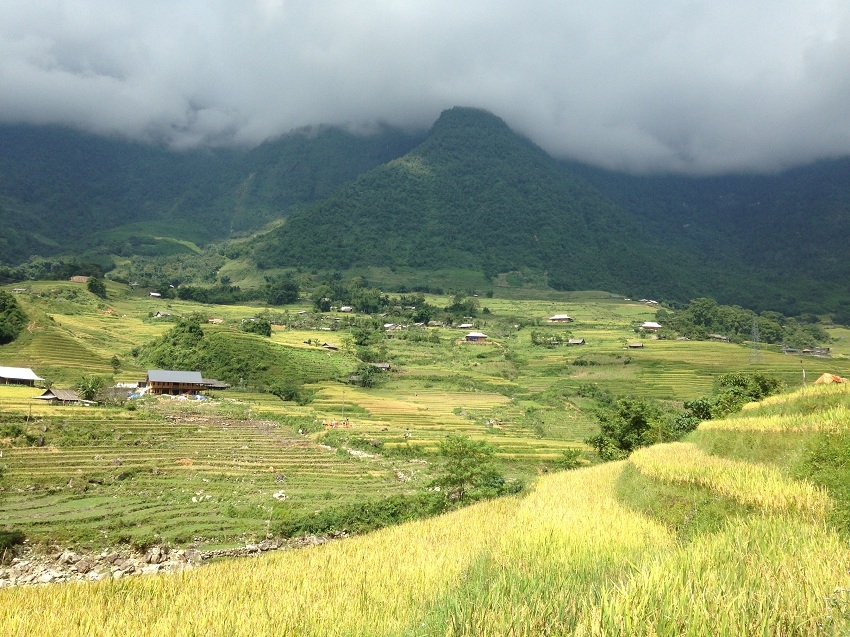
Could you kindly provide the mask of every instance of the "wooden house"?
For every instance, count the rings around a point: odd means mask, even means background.
[[[568,339],[568,345],[582,345],[586,344],[586,343],[585,339],[581,338],[572,338]]]
[[[464,341],[469,342],[481,343],[486,342],[488,336],[480,332],[470,332],[464,336]]]
[[[644,348],[644,343],[642,342],[631,342],[626,345],[630,349],[640,349]]]
[[[0,384],[18,384],[30,386],[34,386],[35,382],[44,380],[36,375],[30,368],[4,367],[0,367]]]
[[[47,389],[42,395],[34,397],[34,399],[48,402],[52,404],[59,404],[63,405],[80,404],[84,403],[89,404],[95,404],[91,401],[83,401],[74,390],[66,389]]]
[[[207,388],[199,371],[148,370],[146,381],[148,393],[156,395],[174,395],[189,394],[194,395]]]
[[[566,314],[556,314],[548,318],[548,322],[561,323],[566,323],[571,322],[575,319]]]

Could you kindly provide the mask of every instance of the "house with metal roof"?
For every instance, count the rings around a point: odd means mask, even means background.
[[[148,393],[156,395],[166,394],[168,395],[195,394],[207,388],[200,371],[152,370],[148,370],[146,380]]]
[[[43,381],[44,379],[38,376],[29,368],[7,367],[0,367],[0,384],[18,384],[34,386],[36,381]]]
[[[71,404],[96,404],[92,401],[84,401],[74,390],[68,389],[56,389],[52,388],[45,391],[42,395],[34,397],[34,399],[48,402],[52,404],[70,405]]]
[[[479,332],[470,332],[463,338],[467,342],[478,342],[478,343],[486,341],[488,337],[486,334]]]

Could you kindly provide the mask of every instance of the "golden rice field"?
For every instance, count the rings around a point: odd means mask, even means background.
[[[688,442],[653,446],[634,453],[629,460],[540,477],[528,495],[483,503],[433,519],[411,523],[333,544],[242,561],[219,562],[181,575],[0,590],[0,623],[6,635],[187,635],[467,635],[772,635],[843,635],[850,631],[850,545],[824,520],[831,496],[807,482],[793,480],[766,466],[707,455]],[[616,485],[629,465],[655,481],[697,483],[719,497],[739,500],[749,505],[749,515],[731,517],[718,530],[684,541],[663,523],[634,509],[617,495]]]
[[[618,463],[549,476],[540,480],[528,497],[483,503],[451,514],[320,547],[237,562],[223,562],[175,576],[0,591],[0,622],[6,635],[141,635],[253,635],[837,635],[850,628],[846,612],[849,553],[847,543],[820,522],[770,510],[730,523],[719,532],[683,545],[665,527],[625,506],[614,497],[614,484],[626,463]]]

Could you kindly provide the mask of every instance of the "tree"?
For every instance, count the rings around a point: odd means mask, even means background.
[[[265,295],[268,305],[282,305],[294,303],[298,299],[299,293],[299,287],[297,283],[288,276],[276,277],[278,278],[266,277]]]
[[[106,382],[104,378],[94,375],[89,375],[81,378],[77,385],[77,389],[82,399],[90,401],[94,400],[99,390],[105,386]]]
[[[0,345],[12,342],[23,330],[27,325],[29,319],[13,295],[7,292],[0,290]]]
[[[460,502],[494,496],[504,492],[505,480],[495,466],[493,447],[485,441],[473,441],[468,436],[450,435],[440,443],[439,454],[444,461],[441,468],[441,474],[431,483],[442,490],[447,500]]]
[[[90,292],[103,299],[107,298],[106,297],[106,287],[103,279],[96,277],[92,277],[88,279],[87,287]]]
[[[252,333],[258,334],[263,336],[270,337],[272,330],[270,321],[266,318],[262,317],[258,317],[251,320],[247,320],[242,323],[242,331]]]
[[[671,439],[671,429],[659,405],[644,399],[624,398],[616,401],[613,406],[603,410],[598,415],[600,426],[600,433],[585,442],[595,448],[602,460],[613,460],[627,457],[633,450],[639,447]]]

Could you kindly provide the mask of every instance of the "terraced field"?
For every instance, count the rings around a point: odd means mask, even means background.
[[[399,461],[391,463],[379,457],[353,456],[321,445],[275,421],[224,417],[218,408],[171,414],[153,407],[134,411],[79,408],[44,408],[30,418],[27,429],[43,437],[38,446],[5,448],[2,460],[11,483],[0,499],[0,525],[23,529],[31,538],[88,542],[147,541],[156,538],[184,544],[200,537],[211,543],[234,542],[243,536],[263,536],[272,522],[290,513],[358,500],[364,492],[377,497],[409,490],[407,482],[421,470],[422,464]],[[4,415],[15,402],[2,388]]]
[[[428,338],[406,338],[407,332],[392,332],[380,343],[393,367],[374,388],[363,388],[343,382],[357,363],[349,323],[363,317],[347,314],[315,315],[305,303],[274,312],[285,322],[275,326],[271,340],[239,331],[240,321],[266,309],[260,306],[211,306],[175,300],[162,301],[109,281],[106,303],[72,283],[34,281],[20,298],[32,320],[29,332],[15,342],[0,348],[0,365],[32,367],[59,387],[71,387],[85,374],[97,374],[118,381],[140,380],[145,372],[131,356],[131,349],[165,333],[177,317],[195,314],[223,321],[203,328],[211,337],[225,340],[235,356],[249,356],[258,343],[275,348],[269,383],[280,383],[294,377],[307,380],[301,405],[252,388],[239,387],[215,395],[214,406],[180,401],[157,402],[132,411],[110,408],[54,407],[31,399],[38,389],[0,387],[0,423],[21,423],[30,438],[0,441],[6,473],[0,486],[0,525],[15,525],[47,538],[53,526],[76,528],[79,539],[163,536],[176,541],[198,536],[225,543],[242,534],[262,534],[276,519],[358,499],[415,491],[428,481],[428,465],[403,459],[428,460],[447,434],[462,434],[492,443],[509,476],[530,478],[553,469],[566,449],[587,449],[583,441],[598,431],[592,392],[662,399],[673,404],[710,393],[717,375],[732,370],[757,370],[779,375],[792,386],[802,382],[802,367],[810,381],[825,371],[850,376],[850,331],[837,328],[833,359],[796,358],[765,347],[756,362],[749,347],[725,343],[656,340],[634,332],[634,326],[652,318],[655,309],[598,292],[552,294],[550,299],[479,298],[488,311],[475,319],[475,326],[491,337],[486,345],[462,343],[463,330],[441,327],[421,331]],[[349,418],[351,443],[368,454],[359,456],[322,447],[326,433],[320,423]],[[584,337],[586,345],[550,349],[532,344],[531,332]],[[576,318],[572,324],[549,324],[547,317],[564,311]],[[638,350],[625,349],[625,343],[641,340],[645,346]],[[447,305],[449,298],[428,297],[435,306]],[[340,346],[335,352],[320,347],[324,342]],[[112,367],[113,355],[121,361],[117,374]],[[390,453],[368,457],[381,448]],[[286,500],[271,497],[283,490]]]

